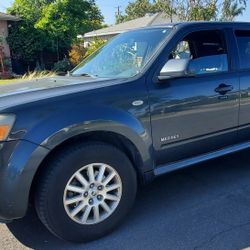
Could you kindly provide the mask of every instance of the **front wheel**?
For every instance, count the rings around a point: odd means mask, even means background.
[[[56,236],[65,240],[76,242],[84,242],[96,239],[101,237],[113,230],[121,221],[130,209],[133,204],[136,194],[137,187],[136,174],[131,162],[125,154],[113,146],[99,143],[82,144],[71,147],[64,150],[49,161],[45,172],[40,178],[42,178],[37,190],[35,202],[38,215],[45,226]]]

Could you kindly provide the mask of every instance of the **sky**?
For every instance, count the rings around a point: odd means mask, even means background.
[[[117,11],[117,7],[119,6],[122,12],[123,12],[129,1],[130,0],[96,0],[96,2],[99,7],[100,8],[105,19],[105,23],[109,24],[114,24],[115,22],[115,14]],[[244,13],[244,15],[237,18],[237,21],[249,21],[250,23],[250,0],[247,0],[248,4],[247,10]],[[0,0],[0,11],[5,11],[7,7],[9,7],[13,1],[14,0]]]

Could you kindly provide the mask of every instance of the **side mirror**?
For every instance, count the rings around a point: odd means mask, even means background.
[[[182,77],[187,76],[188,76],[188,68],[190,61],[190,59],[170,59],[164,66],[162,69],[158,78],[160,81],[169,79]]]

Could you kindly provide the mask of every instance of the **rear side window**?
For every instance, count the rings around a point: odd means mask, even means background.
[[[237,40],[239,53],[240,63],[240,68],[243,69],[250,69],[250,31],[239,31],[239,30],[235,32]]]

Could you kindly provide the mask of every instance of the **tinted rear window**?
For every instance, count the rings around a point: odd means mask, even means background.
[[[240,61],[240,68],[243,69],[250,69],[250,31],[236,31],[236,36],[238,45]]]

